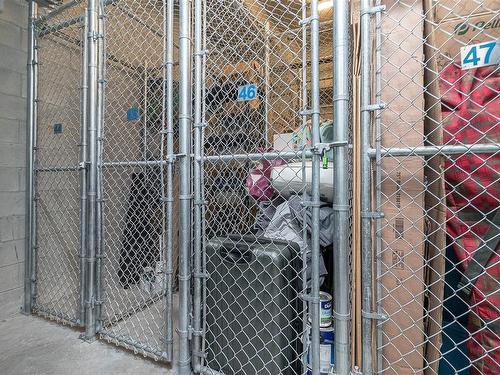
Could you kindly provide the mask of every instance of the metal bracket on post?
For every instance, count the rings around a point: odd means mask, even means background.
[[[311,115],[312,113],[313,112],[309,109],[305,109],[300,111],[299,110],[299,115],[303,117],[306,117]]]
[[[78,163],[78,170],[87,169],[90,163],[86,161],[85,161]]]
[[[314,297],[309,294],[304,293],[300,293],[299,296],[302,300],[308,302],[318,304],[320,303],[320,297]]]
[[[380,103],[376,104],[373,104],[362,107],[361,106],[361,111],[375,111],[384,109],[388,106],[387,105],[386,103]]]
[[[375,211],[377,212],[361,212],[361,217],[364,218],[380,219],[385,217],[385,215],[384,213],[380,211]]]
[[[194,326],[189,326],[188,330],[189,334],[189,339],[191,340],[193,336],[198,337],[202,337],[204,333],[202,330],[198,331],[197,331],[192,327]]]
[[[209,54],[209,50],[207,49],[205,50],[200,50],[199,52],[195,52],[193,55],[195,56],[199,56],[203,57],[208,55]]]
[[[206,279],[210,278],[210,274],[206,272],[202,272],[198,273],[194,272],[196,273],[193,273],[193,278]]]
[[[369,312],[362,310],[361,314],[364,318],[381,321],[385,321],[389,319],[389,317],[386,313],[370,312]]]
[[[320,207],[325,204],[324,203],[320,201],[312,202],[314,201],[301,201],[301,205],[304,207]]]
[[[201,122],[199,123],[195,123],[193,126],[193,128],[197,128],[202,129],[206,127],[207,127],[208,124],[205,122]]]
[[[311,151],[315,154],[319,155],[323,155],[324,153],[325,152],[330,150],[336,147],[341,147],[348,146],[348,142],[346,141],[336,141],[338,142],[323,143],[319,143],[315,144]]]
[[[319,20],[319,17],[315,17],[311,16],[309,17],[307,17],[299,21],[299,26],[303,27],[309,25],[312,21],[317,20]]]
[[[200,352],[192,351],[192,356],[195,357],[206,359],[207,358],[207,354],[203,352]]]
[[[92,38],[94,42],[98,41],[99,39],[103,39],[104,37],[104,35],[103,34],[96,31],[97,32],[90,32],[89,31],[88,36]]]
[[[386,9],[386,5],[378,5],[380,6],[376,6],[370,7],[366,9],[361,10],[361,16],[365,14],[369,14],[372,15],[380,12],[384,12]]]

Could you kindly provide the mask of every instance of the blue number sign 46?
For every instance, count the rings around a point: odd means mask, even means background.
[[[247,101],[255,99],[257,96],[257,88],[255,84],[246,84],[248,85],[240,86],[238,89],[238,95],[237,100],[240,101]]]

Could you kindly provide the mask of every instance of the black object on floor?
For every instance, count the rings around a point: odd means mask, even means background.
[[[159,190],[160,184],[159,175],[156,170],[150,170],[147,174],[142,172],[132,174],[132,184],[130,192],[127,214],[125,220],[125,226],[123,231],[118,274],[120,282],[124,288],[137,283],[140,279],[144,267],[149,266],[154,267],[155,261],[159,259],[159,252],[158,239],[161,229],[159,224],[158,215],[160,208],[160,195]]]

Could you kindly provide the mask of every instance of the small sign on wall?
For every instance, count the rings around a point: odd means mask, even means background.
[[[57,123],[53,125],[53,133],[56,134],[61,134],[63,131],[63,125],[61,123]]]
[[[461,47],[461,66],[463,70],[476,68],[484,66],[499,64],[500,62],[500,51],[499,40],[495,41],[490,41],[467,46]]]
[[[238,93],[237,100],[240,101],[249,101],[257,98],[257,88],[256,84],[246,84],[248,85],[240,86],[238,89]]]
[[[139,108],[135,107],[132,107],[127,110],[127,121],[135,121],[140,119],[140,112]]]

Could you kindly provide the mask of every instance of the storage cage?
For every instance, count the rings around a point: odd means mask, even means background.
[[[73,0],[45,9],[30,1],[28,76],[27,243],[24,311],[83,328],[83,340],[103,339],[158,361],[173,364],[179,374],[448,374],[496,374],[500,372],[498,341],[498,222],[499,190],[498,25],[499,7],[494,1],[400,0],[191,0]]]

